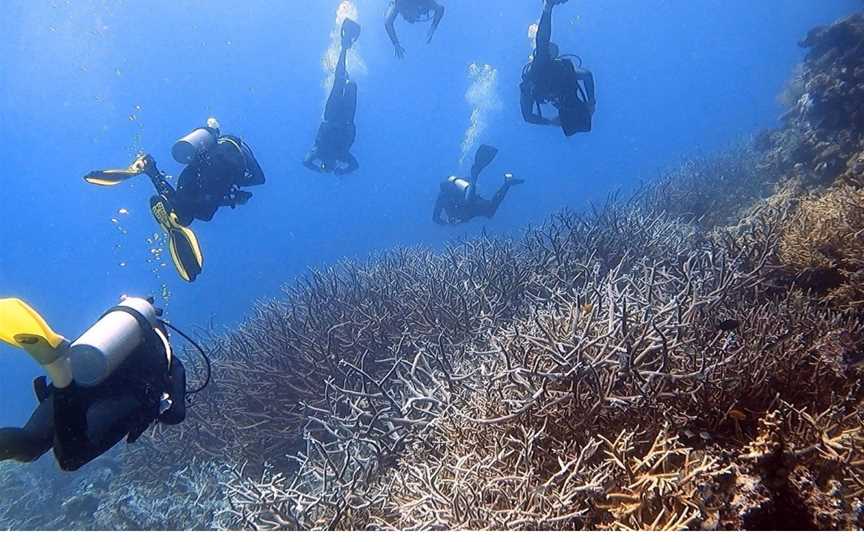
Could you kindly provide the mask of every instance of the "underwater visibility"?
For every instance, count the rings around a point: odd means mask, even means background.
[[[0,158],[6,163],[0,249],[0,530],[862,530],[864,518],[864,7],[858,0],[313,0],[298,2],[8,0],[0,26],[0,117],[6,127]]]

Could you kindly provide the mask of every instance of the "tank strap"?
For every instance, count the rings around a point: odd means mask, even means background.
[[[172,368],[173,359],[173,355],[170,343],[165,333],[155,327],[153,329],[155,333],[162,343],[166,354],[167,362],[167,367],[169,374]]]
[[[241,141],[229,136],[224,136],[217,139],[217,144],[228,143],[232,145],[239,153],[242,159],[243,163],[243,174],[244,178],[248,176],[250,171],[249,163],[247,158],[247,154],[244,150],[244,145]]]

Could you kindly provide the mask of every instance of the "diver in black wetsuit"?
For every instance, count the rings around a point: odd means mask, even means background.
[[[594,75],[588,70],[576,67],[570,59],[559,55],[559,47],[551,42],[552,26],[552,11],[555,5],[564,3],[568,0],[544,0],[544,9],[539,23],[533,60],[523,70],[523,75],[520,87],[522,115],[525,121],[532,124],[561,126],[567,137],[579,132],[590,132],[592,127],[592,117],[596,108]],[[542,104],[551,104],[558,109],[559,116],[548,119],[543,116]]]
[[[307,155],[303,162],[306,167],[319,173],[332,173],[338,176],[346,175],[358,169],[359,165],[355,157],[351,154],[350,149],[356,139],[356,128],[354,120],[356,114],[358,89],[356,83],[350,80],[347,70],[347,52],[360,35],[360,25],[349,19],[344,19],[341,31],[342,45],[334,76],[334,83],[325,108],[324,118],[319,127],[314,146]]]
[[[97,325],[108,321],[109,334],[102,333],[101,338],[112,346],[103,350],[108,352],[124,341],[133,341],[130,354],[119,361],[119,365],[94,386],[77,382],[68,369],[52,373],[52,385],[43,375],[33,382],[39,404],[24,427],[0,428],[0,461],[9,460],[31,463],[53,448],[59,466],[65,471],[76,470],[106,452],[122,440],[133,444],[153,422],[175,425],[184,421],[186,413],[186,377],[183,365],[171,351],[165,326],[158,320],[149,320],[134,308],[150,304],[149,300],[135,299],[133,305],[126,300],[106,314]],[[50,328],[47,338],[40,337],[44,345],[55,344],[52,354],[46,354],[50,348],[39,350],[38,360],[44,367],[47,355],[61,357],[75,349],[76,341],[70,349],[68,341],[52,339]],[[126,329],[140,325],[140,332],[126,334],[116,325],[117,313],[124,313]],[[16,346],[27,348],[26,344],[13,344],[6,329],[1,329],[0,339]],[[6,314],[0,317],[0,327],[6,327]],[[116,334],[110,337],[111,325]]]
[[[438,224],[448,224],[455,225],[467,222],[476,217],[492,218],[495,214],[512,186],[523,184],[525,180],[515,178],[510,174],[505,174],[504,183],[494,195],[491,200],[485,199],[477,194],[476,186],[480,173],[492,162],[498,151],[493,146],[481,145],[475,156],[470,179],[464,179],[452,176],[448,180],[441,183],[440,190],[433,212],[433,221]],[[447,216],[447,221],[442,216],[445,212]]]
[[[188,226],[195,220],[210,221],[220,207],[234,207],[245,204],[253,195],[241,188],[265,184],[265,177],[249,146],[238,137],[221,134],[218,120],[210,118],[205,126],[198,128],[177,142],[171,151],[176,161],[186,164],[178,180],[176,189],[169,183],[165,174],[158,169],[155,159],[149,154],[140,156],[126,169],[99,170],[91,172],[84,177],[87,182],[103,186],[112,186],[143,173],[148,176],[157,192],[150,201],[151,212],[168,236],[170,253],[180,276],[191,283],[201,271],[203,257],[196,236]]]
[[[391,0],[386,17],[385,28],[394,47],[397,58],[402,59],[405,55],[405,50],[400,43],[394,27],[396,18],[399,14],[408,22],[412,24],[423,21],[432,20],[430,29],[427,35],[427,43],[431,43],[433,37],[444,15],[445,8],[434,0]]]

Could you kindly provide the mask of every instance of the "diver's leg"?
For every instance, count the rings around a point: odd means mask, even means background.
[[[164,196],[166,198],[170,199],[173,195],[175,191],[166,178],[159,170],[154,159],[150,155],[146,155],[143,159],[143,171],[151,181],[158,195]]]
[[[514,178],[508,175],[505,179],[504,183],[494,195],[491,201],[483,200],[485,213],[482,215],[488,218],[492,218],[496,213],[500,205],[507,195],[509,189],[513,186],[524,183],[524,180]]]
[[[334,83],[325,108],[324,119],[328,121],[339,121],[341,116],[342,102],[348,82],[348,76],[346,67],[347,57],[347,49],[342,47],[334,76]]]
[[[552,11],[555,4],[557,3],[553,0],[544,0],[544,7],[538,27],[535,44],[536,49],[535,56],[535,61],[549,61],[549,46],[551,42],[552,30]]]
[[[358,88],[356,83],[350,80],[345,87],[343,97],[343,104],[344,109],[342,113],[345,122],[353,122],[356,114],[358,94]]]
[[[50,450],[53,444],[54,424],[53,426],[54,410],[53,401],[49,399],[41,402],[23,428],[0,428],[0,461],[9,460],[14,460],[22,462],[33,462]]]

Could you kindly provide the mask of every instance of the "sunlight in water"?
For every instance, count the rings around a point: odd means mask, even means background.
[[[342,0],[336,11],[336,16],[331,34],[331,42],[322,59],[322,69],[327,74],[322,83],[326,96],[332,87],[334,74],[341,48],[341,26],[346,17],[360,23],[359,12],[355,3],[348,0]],[[366,75],[368,71],[365,61],[358,51],[358,44],[355,44],[348,54],[348,71],[352,78],[358,75]]]
[[[465,95],[466,100],[472,109],[469,126],[465,133],[461,147],[460,165],[464,163],[470,152],[487,129],[491,113],[500,110],[502,105],[497,86],[498,78],[498,70],[489,64],[473,63],[469,66],[468,73],[469,87]]]

